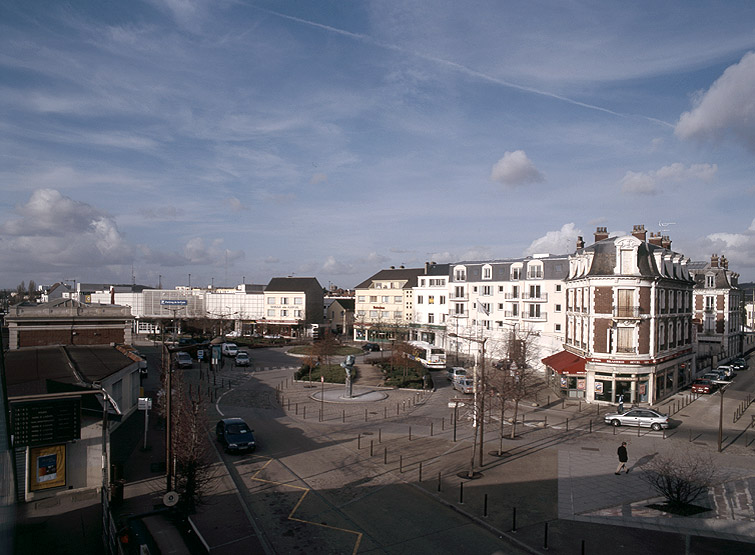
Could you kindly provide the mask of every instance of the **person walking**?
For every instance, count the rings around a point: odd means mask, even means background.
[[[623,413],[624,411],[624,401],[623,394],[620,394],[618,400],[618,409],[619,413]]]
[[[619,460],[619,464],[615,473],[616,475],[620,474],[623,468],[627,474],[629,470],[626,466],[628,459],[628,453],[626,448],[627,442],[622,442],[617,451],[618,456]]]

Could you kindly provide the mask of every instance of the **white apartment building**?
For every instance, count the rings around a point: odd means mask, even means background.
[[[480,338],[488,338],[487,353],[492,358],[504,358],[507,354],[505,350],[505,340],[509,333],[516,330],[531,332],[537,338],[538,348],[542,358],[560,350],[564,341],[565,319],[565,305],[564,280],[568,274],[568,255],[537,254],[529,257],[502,260],[458,262],[450,265],[449,284],[449,315],[446,323],[447,339],[445,346],[448,352],[477,353]],[[465,341],[463,337],[474,337],[478,341]]]
[[[450,264],[437,264],[433,262],[425,263],[424,273],[417,278],[417,284],[413,289],[413,321],[411,325],[410,340],[416,340],[425,341],[431,344],[442,346],[445,342],[446,326],[448,320],[449,304],[449,291],[448,286],[450,279],[449,272]]]

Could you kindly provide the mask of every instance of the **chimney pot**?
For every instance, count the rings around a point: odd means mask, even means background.
[[[608,232],[606,227],[602,227],[600,226],[596,228],[596,231],[594,235],[595,242],[596,242],[607,239],[609,236]]]
[[[584,240],[582,236],[578,236],[577,238],[576,247],[577,249],[581,249],[584,248],[585,245]]]
[[[645,226],[643,225],[634,225],[633,228],[632,235],[638,239],[642,241],[646,241],[646,233]]]

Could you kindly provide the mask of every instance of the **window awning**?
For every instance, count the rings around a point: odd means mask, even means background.
[[[585,359],[565,350],[542,359],[543,364],[547,365],[555,371],[560,374],[576,375],[577,374],[585,374]]]

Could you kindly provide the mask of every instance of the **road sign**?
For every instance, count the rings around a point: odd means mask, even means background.
[[[198,349],[197,352],[197,359],[201,361],[202,360],[204,359],[204,350],[202,349]]]
[[[186,306],[189,302],[185,299],[162,299],[160,302],[161,305],[168,306]]]
[[[139,398],[138,399],[138,410],[150,410],[152,407],[152,398],[141,397]]]

